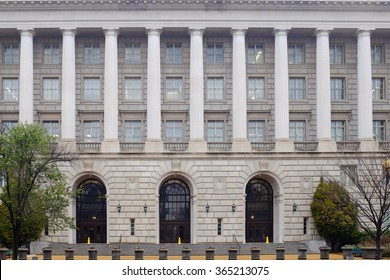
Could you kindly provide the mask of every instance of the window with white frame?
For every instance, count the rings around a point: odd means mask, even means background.
[[[138,44],[130,44],[125,46],[125,64],[141,64],[141,46]]]
[[[372,78],[372,96],[373,100],[381,100],[385,99],[385,79],[383,78]]]
[[[182,48],[181,44],[167,44],[166,47],[166,63],[169,64],[181,64],[182,62]]]
[[[6,181],[4,176],[2,175],[0,175],[0,188],[2,188],[6,186]]]
[[[330,82],[331,94],[331,100],[333,101],[344,100],[346,99],[345,80],[344,78],[331,78]]]
[[[247,57],[247,59],[248,63],[253,64],[257,64],[264,63],[264,45],[260,44],[248,44]]]
[[[183,135],[183,121],[179,120],[167,120],[165,123],[165,135],[166,141],[179,142],[183,141],[184,140]]]
[[[88,44],[84,45],[84,64],[100,64],[100,45],[98,44]]]
[[[223,45],[221,44],[209,44],[207,47],[207,63],[210,64],[219,64],[223,63]]]
[[[384,46],[382,45],[371,45],[371,60],[372,64],[383,64],[385,59],[384,54]]]
[[[84,101],[100,101],[101,98],[100,93],[100,78],[84,78],[83,83],[83,97]]]
[[[128,100],[134,100],[141,101],[142,99],[142,81],[141,77],[127,77],[129,78],[125,78],[125,99]]]
[[[344,62],[344,45],[340,44],[330,44],[329,49],[330,60],[330,64],[343,64]]]
[[[225,131],[225,122],[222,120],[211,120],[207,121],[207,141],[210,142],[223,142],[225,139],[224,135]]]
[[[224,91],[223,93],[224,85],[224,79],[221,77],[210,77],[208,78],[207,79],[207,99],[210,100],[223,100],[224,98]]]
[[[19,64],[19,58],[20,54],[19,47],[17,44],[13,44],[11,45],[4,45],[3,48],[3,64]]]
[[[386,125],[386,122],[383,120],[373,120],[373,134],[376,140],[379,141],[385,141],[386,137],[386,133],[385,135],[386,129],[385,130]]]
[[[355,165],[343,165],[341,166],[340,167],[340,183],[344,186],[353,186],[354,184],[353,182],[355,177],[357,176],[357,166]]]
[[[265,127],[265,121],[259,120],[249,120],[248,125],[248,140],[251,142],[261,142],[265,141],[266,128]]]
[[[84,121],[83,124],[83,141],[86,142],[100,142],[101,140],[101,125],[100,121]]]
[[[289,132],[291,141],[297,142],[301,141],[305,141],[306,137],[306,121],[302,121],[298,120],[296,121],[290,121],[289,128]]]
[[[303,64],[304,62],[304,45],[302,44],[289,44],[288,47],[288,58],[289,64]]]
[[[124,124],[124,141],[127,142],[142,142],[143,140],[143,132],[142,134],[143,128],[143,122],[140,120],[126,120]]]
[[[248,99],[249,101],[264,100],[265,98],[265,79],[260,77],[249,77],[248,80]]]
[[[337,141],[345,141],[346,139],[346,130],[345,123],[347,123],[343,120],[332,120],[331,123],[331,136],[332,140]]]
[[[43,121],[42,126],[47,130],[48,134],[55,137],[59,137],[60,135],[60,126],[59,121]]]
[[[294,101],[303,100],[305,99],[305,78],[290,78],[289,81],[289,95],[290,101]]]
[[[16,126],[18,123],[18,121],[2,121],[2,129],[5,134],[8,130],[9,130]]]
[[[57,101],[60,99],[59,86],[59,79],[57,78],[44,78],[43,81],[43,100],[50,101]]]
[[[9,101],[14,102],[18,101],[19,97],[19,82],[18,78],[3,78],[2,83],[2,99],[5,101]]]
[[[165,83],[166,81],[165,88],[166,96],[166,100],[172,101],[175,100],[182,100],[183,98],[183,81],[181,77],[167,77]]]
[[[60,62],[60,56],[59,45],[57,44],[45,44],[43,48],[43,64],[59,64]]]

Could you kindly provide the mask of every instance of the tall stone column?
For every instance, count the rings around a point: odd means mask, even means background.
[[[357,87],[358,91],[358,138],[361,143],[361,151],[374,150],[373,131],[373,126],[372,122],[373,120],[372,97],[372,81],[371,58],[371,48],[370,35],[371,31],[366,29],[359,29],[357,33],[357,69],[358,83]]]
[[[148,47],[147,70],[147,140],[145,144],[145,151],[150,152],[163,152],[163,147],[161,139],[161,73],[160,50],[160,39],[161,29],[147,29],[148,41]]]
[[[250,144],[247,139],[247,102],[246,95],[247,97],[246,66],[245,38],[246,30],[242,29],[232,29],[233,45],[233,57],[232,61],[233,87],[232,106],[233,124],[233,152],[250,152]]]
[[[203,56],[203,29],[194,29],[189,29],[190,39],[190,137],[189,150],[192,152],[203,152],[207,151],[207,144],[204,137],[204,79]]]
[[[335,151],[336,147],[335,142],[331,140],[331,105],[330,82],[330,65],[329,42],[329,35],[332,30],[326,29],[317,29],[316,32],[316,105],[317,117],[316,115],[317,123],[317,139],[319,143],[318,149],[320,152],[331,151]]]
[[[76,96],[75,73],[75,43],[76,29],[62,29],[63,38],[62,59],[62,106],[61,104],[62,110],[61,132],[62,138],[62,142],[69,142],[75,145],[76,139]]]
[[[33,43],[34,29],[20,29],[21,42],[20,55],[20,65],[19,88],[19,121],[22,123],[33,123],[33,119],[34,115],[33,110],[34,106],[33,105]]]
[[[104,29],[105,37],[105,62],[104,85],[104,140],[102,144],[102,152],[119,152],[118,125],[118,115],[119,111],[118,106],[118,38],[119,29]]]
[[[288,30],[284,29],[274,29],[275,43],[275,77],[274,81],[275,89],[275,129],[276,150],[282,152],[286,151],[287,152],[293,150],[293,144],[289,138],[289,87],[288,64],[288,47],[287,38]]]

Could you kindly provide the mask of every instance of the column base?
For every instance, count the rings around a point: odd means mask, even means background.
[[[71,152],[76,152],[77,150],[76,141],[72,139],[62,139],[61,142],[59,142],[60,145],[66,149],[66,151]]]
[[[293,152],[295,151],[294,142],[293,142],[290,140],[277,140],[275,144],[275,151],[279,153],[284,153]]]
[[[194,153],[206,153],[208,150],[207,146],[207,142],[203,140],[190,140],[189,145],[189,152]]]
[[[371,139],[363,139],[365,140],[360,140],[360,151],[363,152],[374,152],[377,148],[377,142],[375,140]]]
[[[318,152],[337,152],[337,146],[336,141],[330,140],[319,140],[318,143]]]
[[[120,151],[120,146],[119,141],[115,140],[104,140],[101,144],[101,152],[104,153],[119,153]]]
[[[250,142],[246,141],[233,141],[232,146],[232,152],[241,153],[247,153],[251,152],[251,146]]]
[[[163,142],[159,140],[160,141],[153,141],[147,140],[145,143],[145,152],[148,153],[163,153],[164,149],[164,147]]]

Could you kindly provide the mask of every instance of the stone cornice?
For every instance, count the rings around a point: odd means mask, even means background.
[[[351,0],[347,1],[339,0],[281,0],[29,0],[0,0],[0,10],[7,11],[13,10],[18,11],[24,10],[31,11],[64,10],[145,10],[207,10],[306,10],[349,11],[390,11],[390,1],[383,1]]]

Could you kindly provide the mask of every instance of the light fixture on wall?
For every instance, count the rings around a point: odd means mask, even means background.
[[[210,205],[207,203],[205,207],[207,213],[208,212],[210,211]]]
[[[232,212],[235,212],[236,210],[236,206],[233,202],[232,207]]]
[[[297,206],[298,206],[294,201],[292,208],[293,206],[293,210],[294,212],[297,211]]]
[[[147,208],[148,208],[147,204],[145,203],[143,207],[144,212],[146,213],[147,212]]]
[[[121,204],[119,203],[118,202],[117,208],[117,212],[120,213],[122,208]]]

